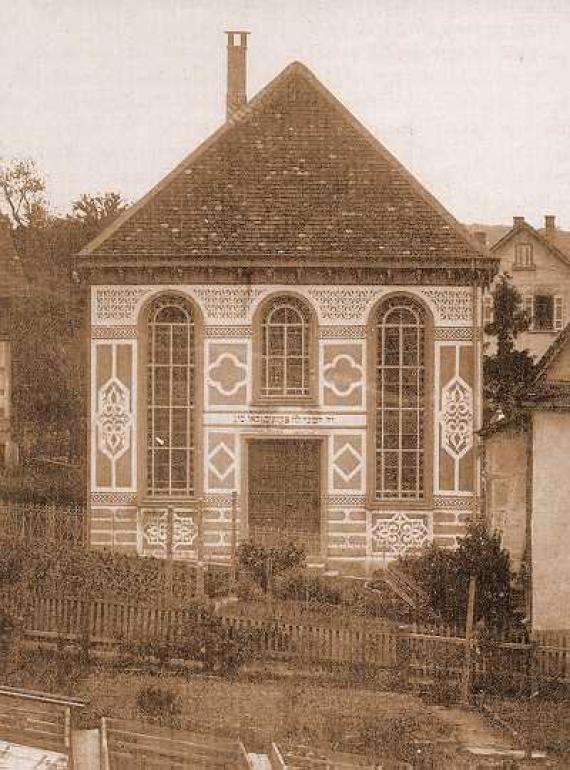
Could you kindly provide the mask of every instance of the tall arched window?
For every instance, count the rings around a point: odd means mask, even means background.
[[[147,324],[146,385],[147,404],[146,409],[147,440],[146,461],[147,492],[152,496],[186,496],[194,494],[195,436],[194,424],[195,398],[195,327],[192,309],[183,299],[176,297],[161,297],[153,303],[149,309]]]
[[[377,341],[376,398],[376,499],[383,501],[398,500],[420,501],[425,497],[425,480],[426,356],[426,328],[424,311],[417,303],[405,297],[392,297],[382,304],[378,311],[376,322]]]
[[[309,396],[310,392],[310,360],[309,356],[310,338],[310,313],[302,302],[293,297],[284,296],[274,299],[263,311],[261,326],[261,382],[260,393],[262,397],[278,399]]]

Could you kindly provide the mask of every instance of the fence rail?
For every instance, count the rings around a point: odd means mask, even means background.
[[[36,543],[54,543],[87,544],[87,508],[81,504],[66,505],[58,504],[42,504],[23,502],[4,501],[0,500],[0,534],[3,539],[27,544]]]
[[[465,639],[454,628],[419,626],[400,628],[372,618],[337,619],[316,614],[270,613],[270,607],[262,614],[245,605],[239,613],[232,606],[219,608],[218,614],[227,629],[254,629],[260,654],[267,659],[322,664],[339,664],[380,668],[398,667],[428,677],[443,673],[449,676],[458,674],[464,661]],[[196,620],[196,609],[173,605],[166,606],[84,597],[55,596],[29,593],[24,596],[6,591],[0,594],[0,607],[20,620],[24,638],[39,643],[70,642],[87,645],[95,650],[118,651],[124,643],[175,642],[184,641]],[[537,634],[530,643],[519,639],[474,639],[473,670],[475,676],[491,675],[506,678],[511,683],[528,683],[532,679],[570,683],[570,633],[555,635]]]

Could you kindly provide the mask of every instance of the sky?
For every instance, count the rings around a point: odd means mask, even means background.
[[[81,194],[119,190],[130,202],[138,199],[224,121],[226,58],[224,29],[250,30],[248,57],[248,95],[252,96],[293,60],[301,60],[460,221],[509,224],[515,214],[540,227],[544,213],[556,214],[559,226],[570,229],[570,0],[18,0],[0,0],[0,158],[33,157],[48,182],[48,196],[55,210],[63,213]]]

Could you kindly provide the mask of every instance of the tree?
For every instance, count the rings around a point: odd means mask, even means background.
[[[0,159],[0,191],[3,208],[17,227],[37,226],[44,223],[48,217],[46,200],[44,195],[46,186],[45,181],[33,160],[28,158],[26,159],[14,159],[7,161]]]
[[[534,372],[533,359],[527,350],[517,350],[515,346],[518,335],[528,328],[530,320],[523,308],[521,296],[507,274],[502,274],[492,291],[493,303],[493,321],[486,325],[484,330],[487,335],[496,338],[496,352],[492,355],[485,355],[483,365],[485,409],[485,423],[490,422],[500,414],[509,419],[517,417],[519,401]]]
[[[427,547],[418,555],[403,558],[401,562],[402,568],[411,575],[426,592],[430,600],[431,608],[447,622],[465,625],[467,597],[470,577],[474,576],[477,580],[475,614],[476,620],[484,620],[490,628],[503,628],[512,621],[514,606],[511,583],[512,577],[509,553],[501,546],[498,535],[489,533],[484,522],[472,522],[467,527],[466,535],[461,539],[455,551],[447,550],[433,544]]]

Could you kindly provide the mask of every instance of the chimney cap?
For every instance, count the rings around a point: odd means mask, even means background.
[[[247,36],[251,34],[249,31],[237,30],[225,30],[225,33],[227,36],[228,47],[234,47],[235,43],[235,36],[238,35],[240,36],[239,47],[247,48]]]
[[[545,229],[549,230],[550,229],[556,229],[556,216],[554,215],[544,215],[544,221]]]
[[[516,227],[522,225],[525,221],[525,217],[523,216],[513,216],[513,226]]]

